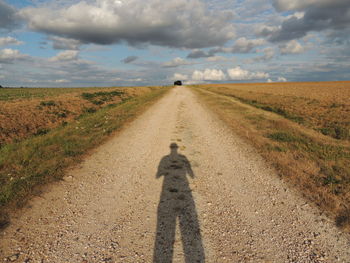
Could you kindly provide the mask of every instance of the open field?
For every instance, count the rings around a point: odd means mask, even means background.
[[[152,90],[152,88],[144,87],[136,87],[134,88],[39,88],[21,88],[0,89],[0,147],[6,143],[17,142],[32,136],[45,134],[52,129],[68,123],[78,118],[81,114],[94,112],[106,106],[121,103],[133,97],[143,95]]]
[[[175,87],[104,144],[94,150],[78,165],[66,171],[62,179],[43,188],[17,213],[9,218],[11,223],[0,233],[0,258],[7,262],[51,262],[60,263],[93,262],[119,262],[124,263],[147,262],[161,263],[170,262],[218,262],[222,263],[247,262],[350,262],[350,235],[338,229],[333,222],[313,206],[271,168],[253,147],[243,140],[217,117],[227,117],[227,114],[215,115],[189,87]],[[66,147],[67,153],[74,154],[82,148],[80,137],[85,137],[95,127],[82,122],[73,126],[72,133],[79,127],[79,138],[70,137],[71,148]],[[112,117],[121,112],[117,108],[108,114],[102,109],[97,117],[103,124],[107,116],[112,126],[117,120]],[[242,111],[249,109],[260,110],[239,102],[235,107]],[[228,106],[233,102],[222,100],[228,113],[237,114]],[[212,92],[209,98],[216,100],[218,95]],[[130,105],[124,111],[130,113],[134,107]],[[57,131],[59,137],[63,131]]]
[[[311,200],[334,218],[339,226],[350,227],[350,146],[348,138],[350,115],[350,82],[328,82],[324,83],[295,83],[204,85],[193,88],[208,106],[238,134],[254,145],[267,160],[274,165],[285,180],[297,187],[301,193]],[[324,131],[323,129],[334,129],[329,133]]]
[[[33,99],[40,98],[55,97],[64,94],[77,93],[81,93],[82,89],[82,88],[2,88],[4,89],[0,89],[0,101],[8,101],[22,99]],[[105,88],[83,88],[85,90],[96,91],[101,90],[105,90]]]
[[[25,202],[27,196],[33,193],[36,186],[62,177],[64,169],[71,165],[80,161],[84,153],[103,142],[112,133],[134,118],[164,94],[169,88],[151,87],[133,88],[89,89],[84,89],[51,97],[23,99],[1,103],[2,115],[6,110],[7,114],[1,116],[1,124],[3,128],[9,121],[11,125],[8,135],[16,131],[17,137],[10,136],[2,137],[8,140],[16,138],[16,141],[4,144],[0,149],[0,208],[12,201]],[[41,91],[50,93],[52,90],[45,89]],[[34,132],[42,129],[42,132]]]
[[[206,85],[200,86],[213,92],[236,98],[243,102],[262,109],[276,113],[286,118],[299,123],[307,127],[318,131],[323,134],[337,139],[346,140],[350,140],[350,81],[343,81],[341,82],[325,82],[303,83],[241,84],[228,84]]]

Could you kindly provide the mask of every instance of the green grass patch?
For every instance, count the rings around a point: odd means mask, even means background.
[[[96,105],[102,105],[107,102],[112,101],[116,96],[121,98],[122,100],[125,99],[125,92],[124,92],[116,90],[112,91],[101,91],[89,93],[85,92],[81,94],[82,98],[83,98],[86,100],[87,100]]]
[[[54,97],[63,94],[78,93],[89,91],[94,91],[98,90],[103,88],[2,88],[1,90],[0,88],[0,101],[10,101],[20,99],[30,99],[39,98]]]
[[[282,142],[304,142],[304,140],[300,137],[294,135],[290,133],[284,132],[275,132],[273,133],[269,133],[267,137],[275,141]]]
[[[94,113],[98,110],[92,107],[87,107],[89,108],[84,108],[83,111],[85,113]]]
[[[234,95],[230,95],[230,96],[235,98],[242,102],[263,110],[275,113],[288,119],[301,124],[304,123],[304,118],[294,115],[283,109],[282,108],[264,104],[257,102],[259,101],[246,99]],[[225,94],[226,96],[228,95],[226,94]]]
[[[350,128],[349,130],[348,126],[339,126],[335,124],[333,125],[335,126],[319,128],[318,130],[323,134],[334,138],[340,140],[346,140],[350,139]]]
[[[41,134],[17,143],[8,144],[0,149],[0,207],[5,205],[12,201],[26,200],[33,191],[35,186],[44,184],[62,177],[65,169],[69,166],[80,161],[84,153],[105,141],[112,132],[120,129],[124,123],[134,118],[143,111],[146,107],[154,102],[169,90],[169,88],[159,88],[151,91],[141,96],[132,98],[121,103],[109,106],[88,114],[84,114],[77,120]]]

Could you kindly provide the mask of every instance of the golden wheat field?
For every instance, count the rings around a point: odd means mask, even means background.
[[[299,123],[305,126],[337,139],[341,139],[350,140],[350,81],[340,81],[338,82],[310,82],[300,83],[296,82],[286,83],[237,84],[227,84],[201,85],[201,87],[217,93],[234,97],[246,103],[262,109],[274,112]]]

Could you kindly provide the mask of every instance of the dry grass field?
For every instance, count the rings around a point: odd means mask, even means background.
[[[288,83],[252,84],[203,85],[202,88],[208,88],[212,91],[220,94],[227,95],[237,98],[243,102],[262,109],[274,112],[299,123],[305,126],[316,130],[326,135],[339,139],[350,140],[350,81],[342,81],[340,82],[324,82],[302,83]]]
[[[169,87],[135,87],[131,88],[42,89],[0,89],[0,140],[2,144],[0,148],[0,230],[6,219],[6,210],[11,210],[14,206],[23,205],[29,197],[39,190],[37,186],[45,184],[52,181],[61,179],[64,174],[65,169],[81,161],[84,155],[110,137],[114,132],[119,130],[161,97],[168,91]]]
[[[0,146],[12,142],[17,142],[34,135],[41,135],[59,126],[64,125],[76,119],[81,115],[85,113],[91,113],[109,105],[114,105],[136,96],[140,96],[152,90],[146,86],[138,88],[44,88],[0,89]]]
[[[339,226],[350,229],[350,145],[349,140],[350,118],[350,82],[325,82],[323,83],[288,83],[252,84],[196,85],[194,89],[209,107],[238,134],[256,147],[266,160],[275,166],[279,173],[285,180],[299,189],[302,194],[314,202],[322,210],[334,218]]]

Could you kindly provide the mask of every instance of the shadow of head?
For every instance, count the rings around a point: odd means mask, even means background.
[[[170,147],[171,153],[173,153],[173,152],[177,153],[179,146],[175,143],[171,143],[169,147]]]

